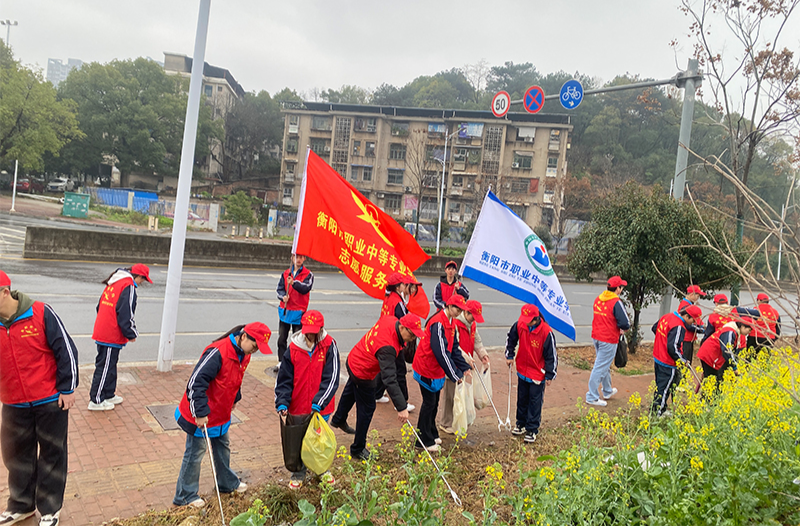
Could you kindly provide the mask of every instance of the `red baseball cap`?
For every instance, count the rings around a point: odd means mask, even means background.
[[[714,296],[713,301],[716,304],[728,303],[728,299],[726,295],[722,294],[718,294]]]
[[[387,285],[397,285],[403,283],[403,277],[399,272],[395,272],[391,274],[390,274],[387,279]]]
[[[253,322],[244,326],[243,331],[250,337],[255,340],[259,351],[264,354],[273,354],[268,344],[272,332],[266,324],[259,322]]]
[[[132,266],[131,270],[131,274],[141,276],[145,278],[145,280],[152,284],[153,282],[149,275],[150,271],[149,267],[141,263],[137,263]]]
[[[467,310],[467,306],[466,301],[460,294],[454,293],[447,301],[445,305],[450,306],[452,305],[457,307],[462,310]]]
[[[759,293],[756,298],[758,302],[759,301],[769,301],[770,298],[769,297],[766,293]]]
[[[477,323],[484,323],[484,318],[482,315],[482,305],[479,301],[475,300],[468,300],[466,303],[467,311],[471,313]]]
[[[402,283],[405,283],[411,285],[415,285],[420,286],[423,284],[417,280],[412,274],[410,274],[406,276],[402,276]]]
[[[302,316],[301,321],[302,326],[301,331],[304,334],[318,334],[324,325],[324,317],[319,311],[313,310],[309,310]]]
[[[614,288],[627,285],[627,281],[623,280],[622,280],[620,276],[612,276],[612,277],[608,279],[608,286]]]
[[[697,285],[692,285],[687,288],[687,294],[697,293],[701,296],[706,296],[706,293],[702,291],[700,287]]]
[[[9,277],[4,271],[0,270],[0,287],[9,287],[11,286],[11,282]]]
[[[684,308],[683,311],[684,312],[688,314],[692,317],[698,319],[702,317],[702,311],[700,307],[696,305],[691,305]]]
[[[424,331],[422,327],[421,318],[415,314],[409,313],[404,316],[399,320],[401,325],[409,330],[417,337],[422,338],[424,335]]]
[[[521,312],[520,321],[526,324],[530,323],[532,319],[540,316],[540,313],[538,307],[532,304],[527,304],[522,307]]]
[[[451,260],[447,262],[445,268],[452,266],[457,270],[458,269],[458,265],[455,261]]]

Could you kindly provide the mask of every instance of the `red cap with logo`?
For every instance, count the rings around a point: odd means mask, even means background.
[[[411,285],[415,285],[420,286],[423,284],[417,280],[412,274],[408,274],[410,275],[402,276],[402,283],[405,283]]]
[[[264,354],[273,354],[268,344],[272,332],[266,324],[259,322],[253,322],[244,326],[243,331],[255,341],[260,352]]]
[[[389,285],[397,285],[403,283],[403,276],[398,272],[394,272],[388,276],[386,281],[388,286]]]
[[[475,300],[468,300],[466,303],[467,307],[467,311],[471,313],[477,323],[484,323],[484,318],[482,315],[482,305],[479,301]]]
[[[313,310],[309,310],[302,316],[301,321],[302,326],[301,331],[304,334],[318,334],[324,325],[324,317],[319,311]]]
[[[692,285],[687,288],[687,294],[697,293],[701,296],[706,296],[706,293],[703,291],[701,289],[698,285]]]
[[[527,304],[522,307],[521,312],[520,321],[526,324],[530,323],[533,319],[540,316],[540,312],[537,306],[531,304]]]
[[[451,267],[451,266],[455,268],[456,270],[458,269],[458,265],[455,261],[451,260],[447,262],[445,268]]]
[[[149,275],[150,271],[148,266],[138,263],[132,266],[131,270],[131,274],[141,276],[145,278],[149,283],[153,283]]]
[[[683,311],[691,316],[692,318],[699,319],[702,317],[702,311],[700,307],[696,305],[691,305],[684,308]]]
[[[756,298],[758,302],[759,301],[769,301],[769,296],[765,293],[759,293]]]
[[[722,294],[718,294],[714,296],[713,301],[716,304],[726,304],[728,303],[728,299],[726,295]]]
[[[446,305],[449,306],[455,306],[462,310],[467,310],[467,306],[466,301],[460,294],[455,293],[447,300]]]
[[[627,285],[627,281],[623,280],[622,280],[620,276],[612,276],[612,277],[608,279],[608,286],[614,288]]]
[[[425,335],[422,326],[421,318],[415,314],[409,313],[404,316],[399,320],[401,325],[409,330],[417,337],[421,338]]]
[[[4,271],[0,270],[0,287],[9,287],[11,286],[11,282],[9,277]]]

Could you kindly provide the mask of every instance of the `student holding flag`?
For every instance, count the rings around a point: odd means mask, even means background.
[[[310,297],[310,292],[313,286],[314,277],[312,272],[304,266],[306,256],[300,254],[292,253],[292,265],[280,275],[277,290],[277,295],[280,302],[279,309],[279,335],[277,344],[279,363],[272,371],[277,372],[280,365],[284,358],[287,347],[287,341],[290,333],[298,332],[301,328],[301,318],[308,308]]]
[[[431,452],[439,451],[440,440],[435,423],[441,390],[444,386],[446,378],[456,383],[460,383],[465,375],[471,375],[469,366],[464,359],[460,351],[455,321],[467,307],[463,296],[454,293],[448,300],[444,308],[432,316],[428,322],[413,361],[414,379],[419,383],[423,401],[419,415],[418,423],[419,433],[422,443],[415,445]]]

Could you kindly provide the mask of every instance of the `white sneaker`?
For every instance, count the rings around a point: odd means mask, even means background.
[[[89,402],[88,406],[88,410],[93,411],[107,411],[115,409],[115,405],[108,400],[105,400],[100,403]]]
[[[201,508],[205,506],[205,502],[202,498],[198,498],[188,504],[190,506],[192,506],[196,508]]]
[[[599,406],[603,407],[607,406],[607,402],[605,400],[599,399],[595,401],[592,401],[586,400],[585,403],[591,405]]]
[[[612,388],[612,390],[611,394],[607,395],[603,394],[603,398],[604,398],[607,400],[611,398],[618,393],[618,389],[616,388]]]
[[[10,525],[15,524],[24,520],[34,515],[36,511],[26,512],[21,512],[15,513],[13,512],[5,511],[0,514],[0,525]]]
[[[59,518],[60,510],[54,514],[44,515],[41,518],[39,522],[39,526],[56,526],[60,523]]]
[[[441,449],[440,445],[435,443],[434,445],[429,446],[425,448],[427,451],[432,453],[435,452],[439,452]]]
[[[248,488],[247,484],[241,481],[238,487],[236,488],[235,492],[241,494],[246,492]]]
[[[118,395],[113,396],[115,397],[105,400],[115,405],[120,404],[123,402],[124,398]]]
[[[385,395],[375,401],[378,403],[387,403],[391,400]]]

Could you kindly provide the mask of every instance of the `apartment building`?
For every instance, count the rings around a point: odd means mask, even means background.
[[[474,218],[490,184],[498,196],[532,227],[543,223],[551,227],[562,197],[561,184],[566,173],[571,125],[567,115],[509,113],[502,119],[496,119],[490,111],[446,110],[306,102],[302,103],[283,103],[285,120],[282,158],[281,191],[283,205],[297,208],[307,147],[318,154],[368,198],[401,223],[414,220],[418,208],[421,223],[433,223],[437,218],[441,176],[444,169],[444,216],[452,226],[463,226]]]
[[[203,82],[202,91],[205,103],[211,107],[213,119],[223,118],[236,99],[244,98],[245,92],[241,85],[237,82],[229,70],[205,63],[203,73]],[[222,144],[218,141],[214,141],[211,145],[211,154],[201,161],[200,169],[208,179],[221,181],[223,170],[222,162],[223,158]],[[191,78],[192,58],[185,55],[164,52],[164,71],[169,75],[179,75],[187,79]]]

